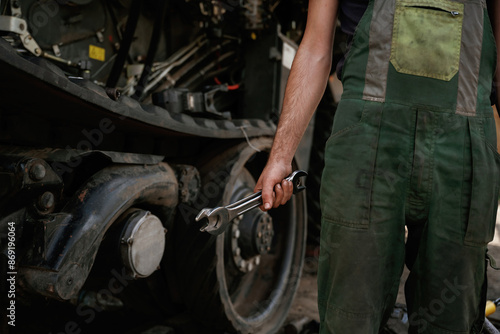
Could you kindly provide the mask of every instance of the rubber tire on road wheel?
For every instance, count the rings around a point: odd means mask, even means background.
[[[200,225],[192,220],[187,223],[179,223],[180,228],[176,232],[174,251],[175,267],[175,283],[178,287],[179,295],[188,311],[198,320],[211,329],[219,333],[223,331],[245,333],[276,333],[285,320],[297,289],[304,259],[306,233],[306,209],[305,196],[303,192],[294,196],[292,200],[284,206],[271,212],[274,228],[274,236],[272,248],[269,254],[261,255],[261,262],[256,268],[245,274],[239,272],[232,262],[231,250],[227,245],[226,232],[218,236],[199,231]],[[267,138],[253,139],[251,145],[263,151],[259,154],[245,142],[226,150],[221,154],[206,162],[199,168],[202,180],[202,190],[196,208],[193,213],[202,208],[229,204],[231,198],[234,194],[232,188],[240,175],[249,173],[257,179],[267,159],[267,152],[271,145],[271,139]]]

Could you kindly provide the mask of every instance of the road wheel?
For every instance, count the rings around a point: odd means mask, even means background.
[[[215,236],[199,231],[200,224],[191,222],[184,229],[179,231],[175,249],[176,286],[180,287],[181,298],[189,311],[201,322],[216,330],[245,333],[276,333],[285,320],[298,286],[304,258],[306,231],[306,218],[305,193],[303,192],[294,196],[286,205],[267,213],[254,209],[234,220],[223,234]],[[251,194],[257,179],[264,166],[272,141],[268,139],[252,140],[252,147],[245,143],[232,147],[204,164],[200,169],[202,180],[202,191],[199,206],[208,206],[225,205]],[[257,154],[255,148],[262,151]]]

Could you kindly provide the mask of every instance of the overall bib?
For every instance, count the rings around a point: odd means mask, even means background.
[[[344,90],[335,118],[331,136],[327,143],[321,192],[322,224],[318,279],[321,328],[320,333],[357,334],[377,333],[392,310],[396,299],[401,274],[405,263],[411,271],[405,287],[411,333],[479,333],[483,323],[486,286],[486,244],[493,239],[498,199],[500,156],[496,150],[495,124],[489,98],[496,59],[494,39],[484,0],[372,0],[357,28],[342,74]],[[405,243],[405,224],[408,229],[408,238]]]

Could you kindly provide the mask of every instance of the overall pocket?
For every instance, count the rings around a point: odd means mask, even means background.
[[[383,104],[353,100],[343,105],[349,115],[362,115],[358,123],[359,116],[354,116],[348,121],[342,121],[340,117],[325,148],[325,168],[322,175],[320,199],[323,221],[350,227],[365,229],[369,227],[372,182],[373,182],[382,110]],[[339,113],[338,109],[336,118],[343,115]]]
[[[484,246],[493,239],[495,230],[498,202],[500,175],[499,177],[500,161],[500,156],[492,142],[496,143],[496,135],[488,130],[491,126],[495,127],[493,118],[469,118],[469,129],[471,141],[472,165],[472,184],[469,214],[464,240],[464,245],[475,246]]]
[[[463,4],[446,0],[396,0],[391,52],[390,60],[397,72],[449,81],[458,72],[459,66],[462,29],[464,10]]]

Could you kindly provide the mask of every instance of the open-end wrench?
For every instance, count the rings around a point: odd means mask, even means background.
[[[197,222],[205,218],[207,219],[206,224],[200,228],[200,231],[205,231],[214,235],[218,235],[224,232],[231,221],[238,216],[250,210],[262,205],[262,194],[261,191],[253,194],[226,206],[213,208],[205,208],[200,211],[195,219]],[[298,170],[291,173],[285,180],[291,181],[293,185],[293,195],[301,191],[307,187],[301,184],[300,177],[308,175],[304,170]]]

